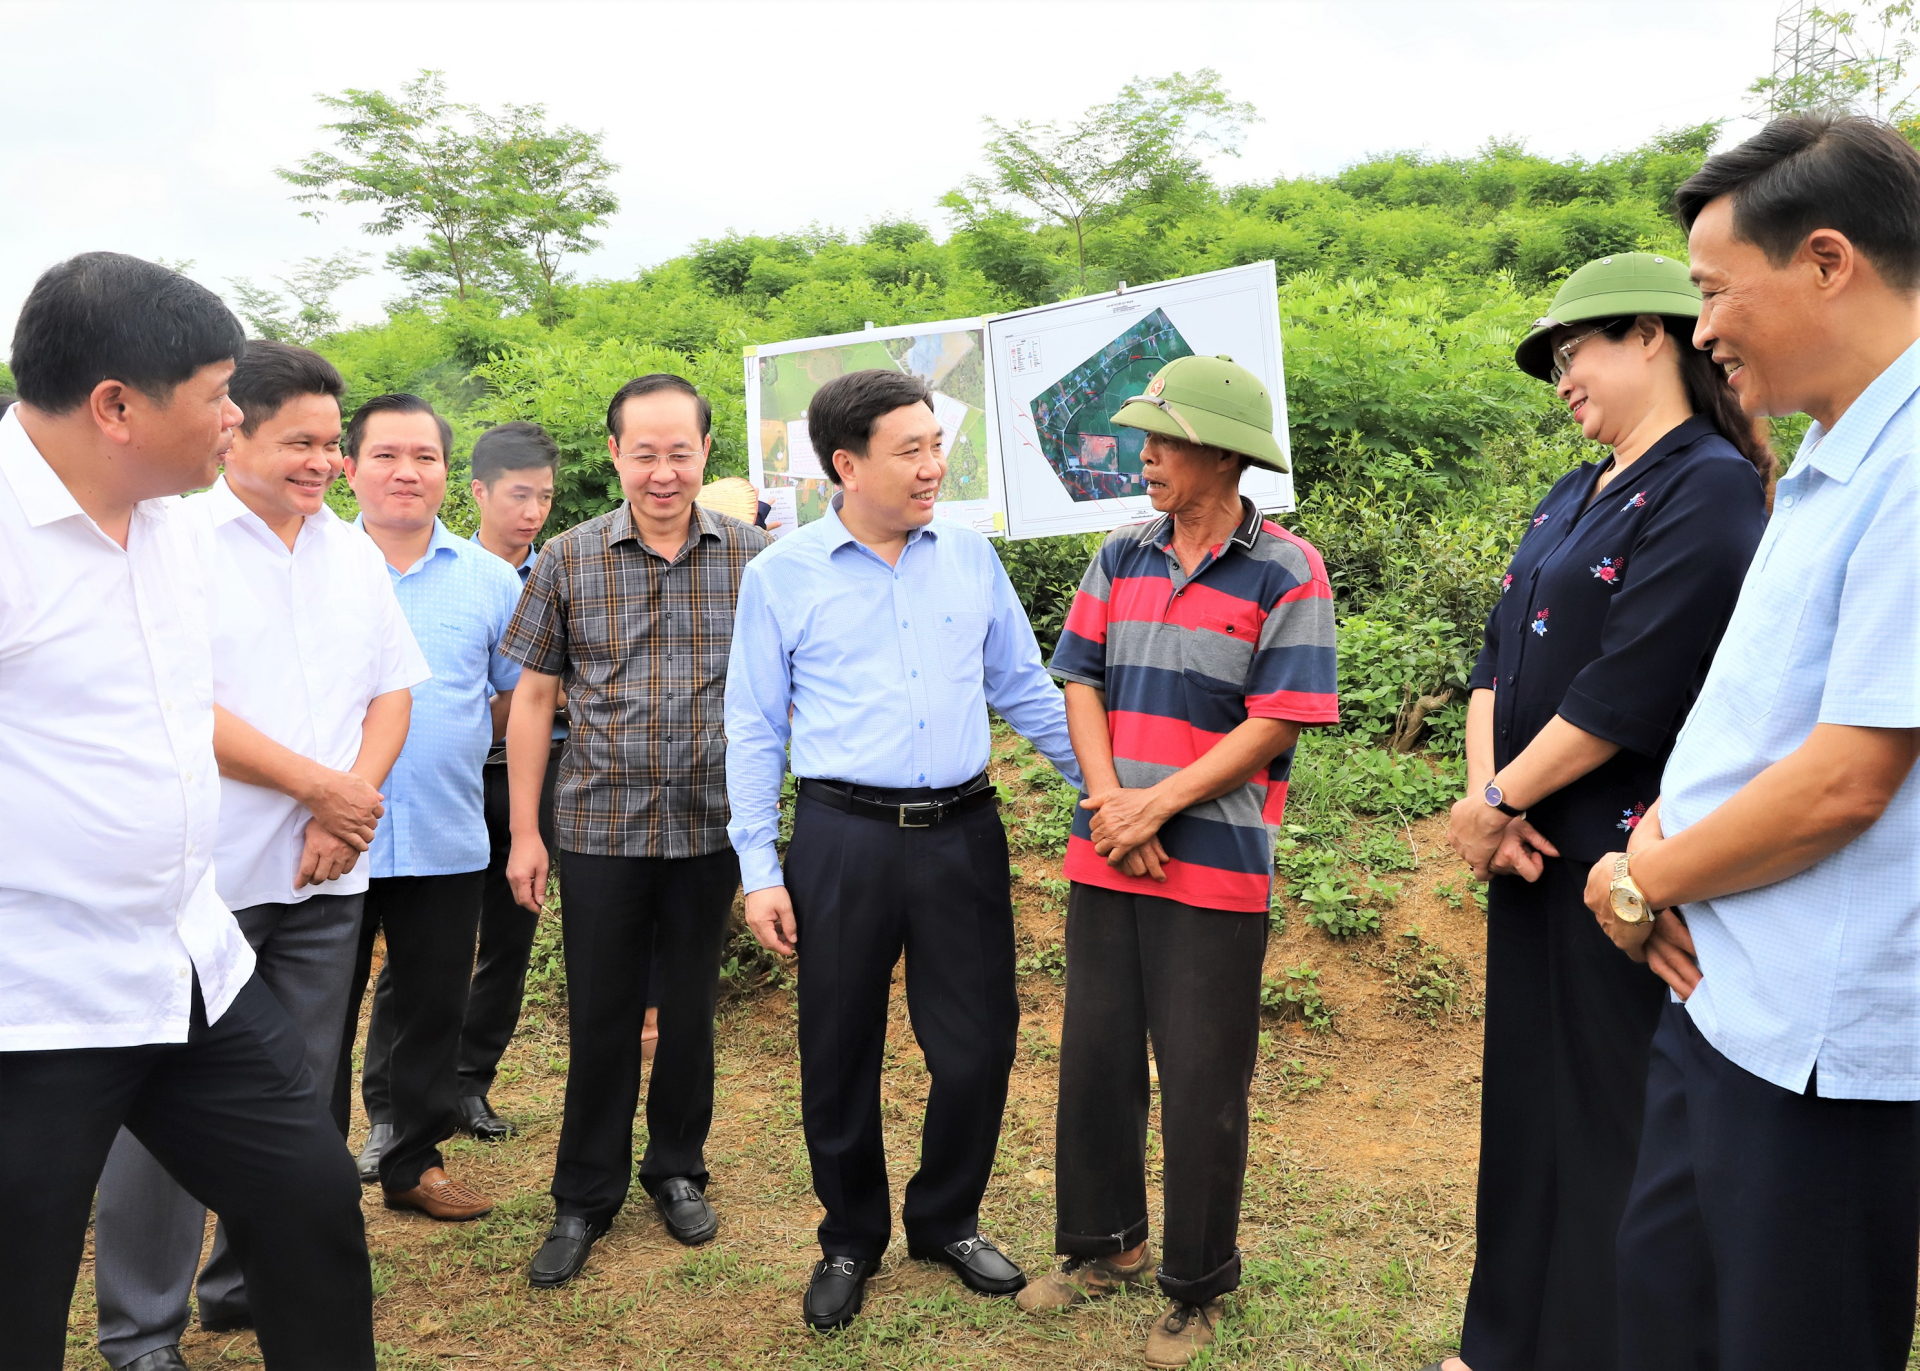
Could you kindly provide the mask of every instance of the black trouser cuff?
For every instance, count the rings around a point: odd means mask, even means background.
[[[1147,1238],[1149,1230],[1148,1218],[1144,1216],[1120,1232],[1100,1235],[1073,1234],[1056,1228],[1055,1252],[1061,1255],[1085,1257],[1108,1257],[1133,1249]]]
[[[1241,1254],[1237,1248],[1228,1261],[1207,1275],[1189,1281],[1173,1278],[1163,1268],[1156,1273],[1159,1286],[1169,1299],[1187,1304],[1200,1305],[1220,1298],[1238,1288],[1241,1281]]]
[[[643,1172],[638,1175],[639,1183],[649,1196],[657,1195],[657,1187],[670,1179],[682,1178],[690,1180],[703,1194],[709,1184],[710,1173],[703,1171],[691,1173],[683,1173],[677,1177],[673,1175],[663,1175],[651,1176]]]

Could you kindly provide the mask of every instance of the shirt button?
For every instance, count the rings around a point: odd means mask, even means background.
[[[1790,494],[1782,497],[1781,502],[1785,507],[1791,507],[1794,503],[1794,497]]]
[[[901,625],[903,628],[908,627],[908,621],[902,620]]]
[[[923,774],[918,775],[917,779],[919,782],[924,783],[926,778],[923,772]]]
[[[920,729],[924,729],[925,725],[924,720],[920,720],[918,725]]]
[[[176,973],[177,979],[188,979],[191,971],[187,968],[179,968]]]
[[[911,677],[917,678],[917,670],[913,670],[909,672]]]

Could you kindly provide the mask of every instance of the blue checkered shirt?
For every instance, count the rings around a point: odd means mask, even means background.
[[[1812,425],[1789,474],[1778,485],[1776,505],[1710,673],[1663,775],[1662,820],[1669,836],[1697,822],[1770,765],[1802,745],[1816,724],[1897,729],[1920,727],[1920,344],[1913,345],[1871,385],[1828,432]],[[1880,820],[1843,849],[1786,881],[1686,906],[1703,976],[1687,1007],[1706,1039],[1737,1065],[1785,1089],[1803,1093],[1817,1064],[1817,1094],[1828,1098],[1920,1100],[1920,773],[1910,775]]]

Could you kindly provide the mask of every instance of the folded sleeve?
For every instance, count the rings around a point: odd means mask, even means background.
[[[1701,675],[1703,664],[1716,650],[1767,522],[1763,484],[1753,466],[1731,454],[1724,459],[1702,461],[1670,486],[1642,526],[1627,555],[1626,577],[1609,605],[1601,636],[1600,654],[1576,675],[1557,709],[1560,716],[1582,730],[1645,756],[1657,756],[1671,740]]]
[[[1900,729],[1920,727],[1920,612],[1915,611],[1920,589],[1920,485],[1916,484],[1916,466],[1911,458],[1901,466],[1848,559],[1819,717],[1821,723],[1855,727]]]
[[[1105,691],[1106,642],[1111,591],[1111,564],[1117,553],[1117,543],[1111,536],[1094,555],[1077,589],[1049,667],[1051,674],[1063,681],[1082,684]]]

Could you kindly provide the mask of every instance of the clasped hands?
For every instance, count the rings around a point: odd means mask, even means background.
[[[1485,802],[1479,793],[1471,793],[1455,803],[1451,812],[1447,837],[1457,854],[1469,865],[1476,880],[1484,881],[1493,875],[1518,875],[1530,883],[1538,880],[1543,872],[1545,857],[1559,857],[1558,848],[1523,817],[1511,817]]]
[[[303,848],[293,888],[323,884],[348,873],[371,844],[380,817],[384,814],[384,797],[377,788],[353,772],[316,766],[310,782],[296,798],[313,814],[305,829]]]
[[[1633,960],[1646,964],[1683,1000],[1688,999],[1701,979],[1695,946],[1683,915],[1675,908],[1658,908],[1654,918],[1630,925],[1620,921],[1613,912],[1611,890],[1618,853],[1606,853],[1590,868],[1584,893],[1585,902],[1611,940]],[[1628,855],[1638,858],[1664,842],[1656,806],[1639,824],[1628,843]]]
[[[1162,867],[1168,859],[1157,833],[1171,815],[1154,787],[1134,789],[1116,787],[1093,793],[1079,803],[1081,808],[1091,811],[1090,830],[1095,851],[1113,867],[1130,876],[1145,876],[1163,883],[1166,878]]]

